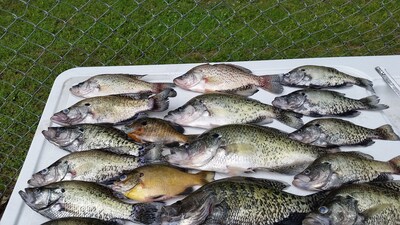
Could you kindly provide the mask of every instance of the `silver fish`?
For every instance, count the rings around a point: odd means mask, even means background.
[[[338,151],[338,149],[327,149],[309,145],[288,138],[286,134],[276,129],[252,125],[244,125],[233,124],[218,127],[210,130],[200,135],[198,139],[186,145],[172,149],[170,154],[164,154],[167,162],[182,167],[203,170],[234,174],[243,172],[247,172],[257,170],[268,170],[286,174],[295,174],[303,170],[318,157],[330,152]]]
[[[169,105],[168,97],[176,97],[176,92],[172,89],[167,89],[155,95],[146,95],[145,99],[143,95],[112,95],[95,97],[84,99],[65,109],[54,114],[50,119],[54,122],[63,125],[70,125],[86,123],[101,123],[120,124],[130,120],[138,116],[138,113],[150,111],[163,111],[167,109]]]
[[[282,93],[283,89],[282,84],[281,86],[279,76],[275,75],[269,75],[259,76],[255,75],[249,70],[243,67],[231,64],[203,64],[193,68],[183,75],[174,79],[174,83],[178,86],[184,89],[202,93],[209,92],[222,92],[242,95],[245,96],[250,96],[257,92],[259,87],[267,91],[274,93]]]
[[[301,90],[295,91],[287,95],[277,97],[273,100],[272,104],[276,107],[287,110],[290,110],[304,115],[317,117],[329,115],[344,116],[356,116],[361,113],[356,110],[381,110],[389,108],[389,106],[383,104],[379,104],[379,98],[374,95],[357,100],[345,97],[345,94],[334,91],[310,89],[305,89]]]
[[[331,67],[312,65],[306,65],[295,68],[287,73],[281,74],[281,84],[288,86],[299,87],[326,88],[324,87],[338,87],[356,85],[365,88],[370,91],[374,92],[373,88],[373,84],[370,80],[362,78],[349,75]]]
[[[27,205],[35,211],[42,215],[51,219],[70,217],[87,217],[109,221],[118,220],[118,219],[139,222],[145,224],[159,224],[159,211],[163,204],[159,203],[149,203],[131,204],[125,203],[115,197],[110,189],[91,182],[77,181],[62,181],[39,187],[31,188],[27,188],[18,192]]]
[[[345,186],[333,191],[326,198],[317,210],[307,215],[302,224],[305,225],[382,225],[398,225],[400,220],[400,213],[399,209],[400,205],[400,192],[387,188],[381,187],[372,183],[365,183],[363,184],[356,184]]]
[[[49,127],[48,130],[43,130],[42,133],[47,140],[53,144],[65,150],[72,152],[83,151],[95,149],[105,149],[108,151],[120,154],[138,155],[148,149],[152,147],[152,145],[141,144],[130,140],[124,132],[110,126],[107,126],[95,124],[77,124],[79,125],[74,125],[62,127]]]
[[[90,151],[76,152],[67,155],[61,158],[46,168],[32,175],[32,178],[28,182],[29,185],[37,187],[60,181],[73,180],[78,180],[95,182],[100,183],[120,175],[124,171],[133,170],[139,166],[144,165],[146,161],[145,157],[138,157],[116,154],[99,150],[88,150]]]
[[[316,119],[309,122],[299,129],[289,134],[290,138],[306,143],[322,147],[331,146],[354,145],[360,145],[367,146],[374,143],[373,139],[391,140],[396,141],[400,140],[399,136],[395,133],[391,125],[387,124],[374,129],[372,129],[360,126],[348,121],[336,118],[326,118],[322,119]]]
[[[174,84],[166,83],[155,83],[147,82],[141,79],[144,75],[115,74],[114,74],[99,74],[101,75],[96,75],[82,82],[75,85],[70,88],[71,93],[77,96],[86,98],[91,97],[111,95],[121,94],[144,93],[158,93],[166,89],[174,86]]]
[[[400,155],[386,162],[374,160],[372,156],[359,152],[336,152],[338,153],[327,154],[318,158],[308,166],[305,170],[294,177],[293,184],[297,187],[308,190],[328,190],[336,188],[344,184],[366,182],[377,180],[391,180],[390,174],[400,174]]]
[[[253,123],[260,124],[271,123],[275,119],[291,127],[298,128],[302,126],[303,122],[299,114],[283,110],[261,102],[256,100],[236,95],[221,93],[209,93],[194,97],[185,104],[177,109],[169,112],[165,117],[165,119],[183,126],[187,126],[205,128],[207,129],[227,124],[234,124]]]
[[[203,225],[219,224],[242,225],[240,224],[255,225],[270,225],[283,224],[300,225],[305,215],[318,207],[326,193],[319,193],[307,196],[299,196],[283,191],[287,186],[283,183],[262,179],[238,177],[230,177],[232,178],[221,179],[205,185],[195,192],[178,202],[162,208],[161,219],[161,224],[190,225],[205,224]]]

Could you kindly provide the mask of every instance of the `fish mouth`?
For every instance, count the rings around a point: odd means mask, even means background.
[[[47,184],[46,182],[45,184],[45,179],[41,176],[37,174],[32,175],[32,178],[27,181],[28,184],[34,187],[42,186]]]
[[[328,218],[324,217],[321,216],[317,214],[311,213],[303,220],[302,225],[330,225]]]
[[[50,127],[49,126],[48,130],[43,130],[42,133],[44,137],[48,140],[52,140],[56,135],[56,133],[57,133],[55,129],[53,129]]]
[[[279,108],[283,108],[287,103],[284,98],[278,97],[277,97],[272,101],[272,105]]]
[[[71,118],[67,115],[61,111],[56,113],[50,118],[51,121],[57,123],[61,125],[71,125],[76,124],[82,121],[84,119],[80,116],[73,118]]]
[[[36,211],[41,209],[47,207],[47,206],[48,205],[44,206],[40,204],[35,204],[35,199],[34,197],[32,188],[25,188],[25,192],[22,190],[21,190],[18,192],[21,197],[23,200],[28,206]]]
[[[187,89],[195,85],[196,84],[198,83],[193,83],[195,84],[185,81],[186,80],[179,77],[178,77],[174,79],[173,78],[173,83],[179,87],[184,88],[182,89]]]
[[[306,190],[314,191],[319,190],[312,186],[312,185],[310,177],[300,174],[299,174],[295,176],[292,182],[293,185],[301,189]]]

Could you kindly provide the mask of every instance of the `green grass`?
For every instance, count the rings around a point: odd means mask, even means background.
[[[80,66],[154,64],[214,61],[261,60],[285,58],[366,55],[400,54],[400,1],[346,1],[342,0],[324,1],[256,1],[197,1],[167,1],[153,0],[145,1],[117,0],[89,1],[85,0],[53,1],[31,1],[27,3],[10,0],[0,0],[0,26],[4,32],[0,36],[0,101],[0,196],[11,190],[25,157],[53,82],[57,75],[70,68]]]

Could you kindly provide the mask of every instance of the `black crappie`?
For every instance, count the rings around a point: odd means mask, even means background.
[[[100,74],[92,77],[71,87],[70,92],[76,96],[83,97],[91,97],[121,94],[144,93],[158,93],[166,89],[174,86],[174,84],[166,83],[150,83],[140,79],[144,77],[144,75],[115,74]]]
[[[299,129],[289,134],[289,137],[296,140],[313,145],[325,147],[328,146],[357,145],[369,146],[375,142],[371,139],[396,140],[400,140],[399,136],[394,131],[391,125],[387,124],[374,129],[363,127],[355,124],[349,121],[336,118],[325,118],[323,119],[316,119],[309,122]]]
[[[358,77],[355,77],[345,73],[341,72],[335,68],[323,66],[311,65],[306,65],[295,68],[287,73],[281,74],[281,84],[288,86],[301,87],[326,88],[324,87],[338,87],[355,85],[363,87],[372,92],[374,92],[373,88],[373,84],[370,80]]]
[[[171,150],[171,154],[167,154],[165,157],[168,162],[181,167],[204,170],[215,171],[225,173],[235,174],[239,172],[247,172],[255,170],[266,170],[273,171],[285,174],[294,174],[303,170],[318,157],[339,149],[329,149],[308,145],[288,138],[286,134],[276,129],[254,125],[242,124],[234,124],[232,125],[226,125],[211,129],[202,134],[195,140],[191,143]]]
[[[364,153],[356,152],[336,152],[338,153],[327,154],[318,158],[312,163],[302,172],[294,177],[293,184],[297,187],[308,190],[328,190],[336,188],[344,184],[353,183],[365,182],[377,180],[390,180],[389,174],[400,174],[400,155],[386,162],[374,160],[373,157]]]
[[[137,117],[141,113],[151,111],[163,111],[167,109],[169,105],[168,97],[176,97],[176,92],[172,89],[167,89],[155,95],[146,94],[137,94],[115,95],[102,96],[89,98],[84,99],[54,114],[50,119],[52,121],[61,125],[70,125],[86,123],[98,123],[119,124],[124,123]]]
[[[149,203],[131,204],[125,203],[115,197],[110,189],[91,182],[77,181],[62,181],[40,187],[30,188],[26,188],[25,191],[19,191],[20,196],[30,208],[42,215],[51,219],[70,217],[89,217],[108,221],[117,219],[126,220],[148,224],[158,224],[159,213],[160,207],[164,204],[158,203]]]
[[[345,94],[334,91],[327,90],[307,89],[295,91],[286,95],[277,97],[273,100],[272,104],[276,107],[287,110],[290,110],[304,115],[317,117],[329,115],[344,116],[356,116],[360,113],[356,110],[380,110],[387,109],[389,106],[383,104],[379,104],[379,98],[374,95],[357,100],[345,97]]]
[[[398,225],[400,220],[400,192],[386,187],[382,187],[373,183],[366,183],[362,184],[355,184],[344,186],[331,192],[322,203],[318,209],[306,216],[302,224],[305,225],[384,225]]]
[[[244,96],[248,96],[252,95],[258,91],[258,87],[270,92],[280,94],[283,90],[279,76],[275,75],[269,75],[259,76],[255,75],[248,69],[232,64],[203,64],[190,69],[187,73],[174,79],[174,83],[178,86],[184,89],[202,93],[209,92],[222,92],[242,95]]]
[[[163,207],[161,214],[161,224],[190,225],[195,225],[199,224],[208,225],[214,224],[227,225],[239,225],[243,224],[252,225],[266,225],[285,224],[300,225],[305,215],[315,209],[320,203],[322,199],[326,194],[321,192],[313,195],[305,196],[299,196],[282,191],[287,186],[277,181],[271,181],[263,179],[238,177],[233,177],[215,181],[202,187],[182,200],[169,206]]]
[[[271,123],[275,119],[282,123],[295,128],[300,128],[303,124],[300,114],[295,113],[283,110],[256,100],[236,95],[221,93],[210,93],[197,96],[188,101],[187,103],[177,109],[169,112],[165,117],[165,119],[179,124],[183,126],[187,126],[205,128],[211,128],[227,124],[235,124],[253,123],[260,124]]]
[[[131,141],[124,132],[110,126],[99,125],[95,124],[77,124],[79,125],[74,125],[62,127],[49,127],[48,130],[43,130],[42,133],[49,142],[65,150],[72,152],[82,151],[96,149],[106,149],[111,152],[122,154],[139,155],[140,152],[152,147],[151,145],[146,145],[134,142],[132,139]]]

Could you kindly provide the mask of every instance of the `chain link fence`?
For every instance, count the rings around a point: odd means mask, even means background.
[[[387,55],[400,53],[400,0],[376,1],[358,0],[306,1],[241,1],[135,0],[102,0],[28,1],[0,0],[0,101],[0,202],[4,208],[12,190],[32,139],[53,82],[58,74],[73,67],[201,62],[280,59],[287,58],[342,56],[363,55]]]

